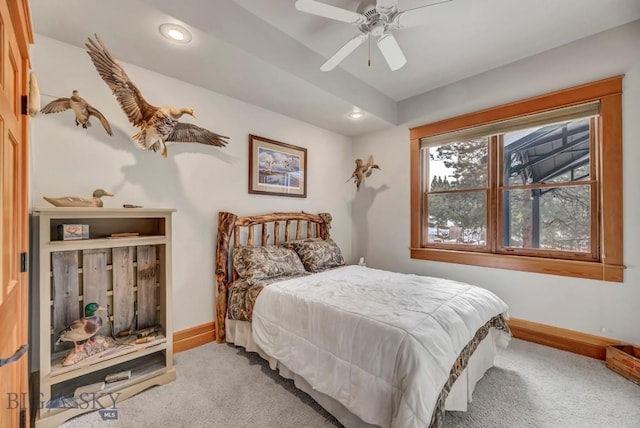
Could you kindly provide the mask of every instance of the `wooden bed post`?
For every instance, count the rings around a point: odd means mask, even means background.
[[[323,220],[323,224],[321,230],[321,238],[325,240],[330,239],[330,232],[332,217],[330,213],[318,213],[319,217]]]
[[[229,244],[237,216],[228,212],[219,212],[216,258],[216,271],[215,271],[217,290],[216,301],[216,343],[223,343],[225,340],[225,321],[227,306],[227,292],[229,284],[228,266],[229,250]]]

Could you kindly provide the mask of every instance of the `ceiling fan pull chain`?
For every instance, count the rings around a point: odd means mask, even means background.
[[[369,35],[368,40],[368,66],[371,67],[371,38]]]

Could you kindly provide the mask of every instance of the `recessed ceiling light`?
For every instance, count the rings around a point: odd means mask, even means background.
[[[181,43],[188,43],[192,40],[192,36],[190,32],[185,28],[179,25],[167,23],[160,25],[159,30],[162,35],[170,40]]]
[[[350,113],[349,112],[348,116],[350,119],[357,120],[362,118],[363,116],[364,118],[364,113],[361,111],[354,111]]]

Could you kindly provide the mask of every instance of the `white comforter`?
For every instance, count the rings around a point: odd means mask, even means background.
[[[426,427],[429,423],[438,396],[458,355],[480,327],[493,317],[507,311],[507,305],[491,292],[471,285],[437,278],[395,273],[358,266],[347,266],[309,276],[274,283],[264,288],[255,302],[252,325],[254,341],[268,354],[302,377],[317,390],[336,399],[365,422],[385,427]]]

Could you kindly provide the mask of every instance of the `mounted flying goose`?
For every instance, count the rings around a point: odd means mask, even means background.
[[[76,126],[80,125],[84,128],[90,127],[91,123],[89,121],[90,116],[97,117],[100,121],[108,135],[112,136],[113,135],[109,124],[105,117],[96,109],[90,105],[79,94],[77,90],[73,90],[71,98],[59,98],[51,102],[41,109],[41,112],[45,114],[54,113],[59,113],[67,110],[72,109],[75,114],[75,120]]]
[[[163,158],[167,156],[167,143],[197,143],[221,147],[226,145],[228,137],[223,136],[192,124],[177,122],[185,113],[197,118],[192,108],[156,107],[147,102],[138,88],[129,78],[124,70],[116,61],[96,34],[94,42],[90,37],[86,45],[87,51],[99,74],[112,91],[123,110],[132,124],[141,130],[131,137],[141,149],[155,151],[161,150]]]

